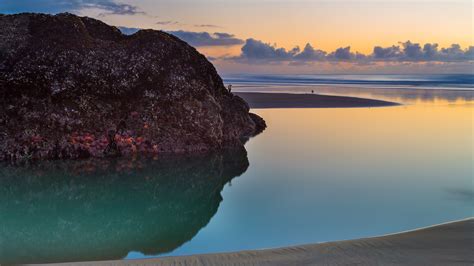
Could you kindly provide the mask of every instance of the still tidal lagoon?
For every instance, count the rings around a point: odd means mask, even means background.
[[[267,120],[268,130],[246,143],[246,149],[201,156],[195,156],[139,159],[91,160],[70,162],[43,162],[21,167],[3,165],[0,170],[0,263],[57,262],[124,259],[256,249],[366,237],[393,233],[465,218],[473,216],[474,191],[473,186],[473,91],[401,90],[347,88],[333,88],[318,86],[319,93],[369,97],[400,102],[401,106],[376,108],[320,109],[270,109],[252,110]],[[290,86],[246,86],[236,90],[295,90]]]

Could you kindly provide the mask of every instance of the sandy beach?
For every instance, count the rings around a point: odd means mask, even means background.
[[[474,265],[474,218],[459,221],[402,233],[378,237],[318,244],[305,245],[273,249],[214,254],[159,258],[155,259],[131,260],[78,263],[74,265]],[[55,265],[69,265],[65,263]]]
[[[278,93],[259,93],[237,92],[235,94],[243,98],[248,103],[251,108],[260,108],[258,109],[267,108],[344,108],[367,107],[379,107],[400,105],[397,103],[379,100],[341,96],[336,96],[313,94],[300,94]]]

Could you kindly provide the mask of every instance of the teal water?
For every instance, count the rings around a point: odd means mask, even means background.
[[[0,263],[39,263],[118,259],[124,258],[132,249],[148,255],[171,252],[194,237],[199,230],[207,225],[209,221],[215,214],[222,199],[221,190],[230,180],[246,171],[248,167],[248,161],[245,150],[234,150],[230,153],[222,153],[203,156],[161,158],[150,158],[138,160],[119,159],[37,163],[20,167],[4,166],[0,169]]]
[[[3,165],[0,169],[0,263],[61,262],[140,258],[256,249],[366,237],[393,233],[474,216],[473,159],[473,100],[465,92],[442,94],[404,97],[390,93],[381,98],[397,99],[406,104],[394,107],[342,109],[276,109],[252,110],[265,118],[269,127],[265,132],[249,141],[244,149],[203,156],[63,162],[46,162],[17,167]]]

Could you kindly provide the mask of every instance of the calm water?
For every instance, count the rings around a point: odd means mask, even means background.
[[[440,101],[445,101],[452,102],[461,101],[470,102],[474,101],[474,75],[468,75],[463,75],[349,75],[304,75],[296,76],[248,75],[232,76],[225,78],[225,83],[233,85],[233,90],[239,92],[300,93],[313,93],[332,95],[350,96],[393,101],[405,104],[422,103]]]
[[[242,74],[240,75],[232,75],[224,77],[226,82],[234,84],[236,83],[250,85],[294,85],[307,87],[308,86],[323,86],[327,85],[336,86],[356,86],[366,88],[395,88],[393,87],[404,88],[433,89],[452,89],[456,90],[463,89],[474,89],[474,74],[449,74],[427,75],[258,75]]]
[[[473,151],[473,129],[474,105],[472,91],[384,90],[354,88],[333,86],[328,92],[396,100],[406,105],[383,108],[328,109],[270,109],[253,111],[264,117],[269,126],[267,130],[247,143],[246,149],[204,156],[125,160],[109,160],[45,163],[21,167],[0,167],[0,263],[48,262],[136,258],[255,249],[365,237],[392,233],[474,216]],[[263,91],[282,90],[295,91],[294,84],[264,86]],[[237,88],[255,90],[263,88],[255,85]]]

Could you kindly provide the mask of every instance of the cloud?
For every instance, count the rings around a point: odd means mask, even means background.
[[[470,61],[474,60],[474,52],[472,46],[471,46],[464,51],[459,44],[453,44],[449,47],[440,49],[438,43],[427,43],[423,45],[407,41],[400,43],[402,46],[395,46],[384,48],[376,46],[372,55],[373,60],[385,61],[392,60],[390,61],[413,62],[422,62],[437,61],[441,62]]]
[[[468,46],[470,47],[466,50],[465,55],[466,57],[472,59],[470,60],[474,60],[474,46]]]
[[[285,48],[278,48],[274,45],[269,44],[261,41],[250,38],[246,40],[245,45],[241,49],[242,53],[240,57],[235,59],[252,60],[279,61],[286,60],[291,60],[299,51],[298,46],[288,52]]]
[[[295,60],[304,61],[320,61],[325,59],[327,54],[327,52],[320,50],[315,49],[312,45],[308,43],[303,50],[303,51],[295,55],[294,58]]]
[[[342,47],[335,50],[335,51],[328,55],[329,60],[330,59],[341,60],[345,61],[354,59],[355,58],[355,54],[350,51],[352,47],[348,46],[343,48]]]
[[[366,56],[359,53],[353,53],[350,51],[350,47],[339,48],[335,51],[329,54],[323,50],[315,49],[309,42],[302,51],[298,46],[295,47],[290,50],[286,50],[285,48],[280,48],[274,45],[253,39],[247,39],[244,46],[242,47],[240,56],[231,58],[229,59],[244,61],[258,61],[262,62],[287,61],[298,63],[304,63],[320,61],[345,61],[358,59],[361,60],[366,58]]]
[[[426,58],[431,58],[435,59],[438,54],[438,44],[436,43],[430,44],[432,43],[426,43],[423,48],[423,52]]]
[[[472,46],[466,51],[462,50],[460,45],[458,44],[452,44],[450,47],[441,49],[440,56],[445,58],[445,60],[458,60],[473,59],[472,56]],[[470,54],[471,52],[471,56],[469,56]]]
[[[221,39],[228,38],[234,38],[234,35],[227,33],[219,33],[217,32],[213,34],[219,38],[223,38]],[[243,44],[243,42],[244,41],[240,40],[241,42],[239,43]]]
[[[179,25],[179,22],[175,21],[159,21],[155,23],[158,25],[166,26],[169,25]]]
[[[234,35],[226,33],[213,33],[213,34],[206,32],[195,32],[185,31],[179,30],[181,31],[169,31],[167,32],[189,43],[190,45],[198,47],[203,46],[228,46],[239,45],[244,44],[244,41],[235,37]]]
[[[109,14],[120,15],[128,15],[145,14],[145,12],[139,10],[137,6],[130,4],[119,3],[113,0],[44,0],[40,1],[30,0],[2,0],[0,4],[0,12],[8,13],[31,12],[56,13],[65,12],[79,12],[84,9],[98,9],[103,11],[103,15]]]
[[[296,64],[316,62],[350,62],[358,64],[372,64],[378,62],[392,62],[396,63],[407,62],[470,62],[474,61],[474,47],[472,46],[464,50],[458,44],[454,44],[449,47],[440,49],[438,44],[434,43],[427,43],[423,45],[409,41],[399,43],[399,45],[393,45],[388,47],[374,46],[372,54],[365,54],[351,51],[351,46],[342,47],[338,48],[334,51],[329,53],[325,51],[317,49],[308,43],[302,51],[298,46],[290,50],[254,39],[247,39],[243,47],[239,56],[230,57],[221,59],[240,61],[257,61],[261,63],[269,63],[286,61],[292,64]]]
[[[420,59],[423,57],[423,53],[420,44],[416,43],[411,43],[410,41],[406,41],[408,42],[402,43],[403,48],[403,52],[406,58],[411,59]]]
[[[221,28],[221,27],[216,25],[210,24],[195,24],[194,27],[203,28]]]
[[[373,57],[376,59],[391,59],[400,57],[401,51],[399,46],[393,46],[385,48],[379,46],[375,46],[373,50]]]
[[[235,37],[234,35],[227,33],[219,33],[197,32],[183,31],[165,31],[179,38],[193,46],[197,47],[210,46],[228,46],[239,45],[244,44],[244,41]],[[124,34],[131,35],[135,33],[141,29],[137,28],[130,27],[118,26],[119,30]],[[217,59],[216,57],[212,59]]]

